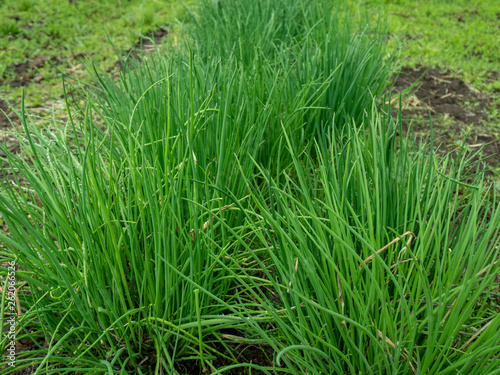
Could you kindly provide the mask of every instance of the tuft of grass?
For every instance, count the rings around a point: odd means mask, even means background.
[[[7,19],[4,19],[0,25],[0,35],[4,37],[9,36],[14,36],[20,33],[21,32],[19,27],[15,21]]]
[[[281,3],[268,0],[203,2],[184,40],[137,62],[125,56],[119,82],[90,65],[95,79],[79,97],[65,95],[69,118],[66,125],[40,130],[23,107],[19,115],[25,132],[17,135],[23,151],[23,158],[0,146],[14,177],[0,182],[0,213],[10,229],[0,239],[6,248],[0,255],[16,261],[16,287],[30,292],[17,294],[22,308],[16,338],[31,341],[37,349],[17,354],[16,369],[37,365],[39,375],[59,371],[87,373],[223,373],[229,370],[299,373],[409,373],[430,368],[437,373],[490,371],[498,367],[498,319],[486,304],[497,270],[499,212],[496,199],[487,200],[480,169],[471,182],[467,155],[458,162],[436,160],[432,146],[426,147],[396,137],[396,125],[376,112],[391,69],[377,28],[356,27],[345,14],[316,1],[295,0],[287,2],[285,23],[280,24]],[[256,365],[233,351],[234,343],[259,346],[271,360],[269,365]],[[222,42],[207,44],[203,30]],[[10,342],[4,337],[0,346],[4,350]],[[9,303],[2,297],[2,313]],[[226,34],[241,27],[241,34]]]
[[[261,79],[258,67],[263,62],[269,61],[278,77],[283,76],[287,85],[276,94],[283,96],[297,92],[305,85],[315,85],[322,95],[308,105],[324,109],[319,118],[311,119],[305,115],[306,126],[304,132],[306,139],[312,134],[319,133],[320,124],[332,125],[329,119],[335,114],[336,120],[333,124],[338,130],[351,119],[357,124],[361,123],[366,113],[370,113],[374,98],[378,99],[386,87],[393,72],[392,65],[396,54],[388,55],[385,42],[387,32],[380,21],[371,26],[367,17],[355,18],[352,11],[338,1],[322,3],[284,0],[251,2],[246,1],[226,2],[204,0],[198,12],[190,17],[189,33],[193,38],[199,53],[208,56],[216,55],[223,61],[229,56],[236,56],[245,70],[245,75]],[[316,129],[308,129],[307,122],[314,122]],[[284,103],[291,101],[285,98]],[[272,92],[269,87],[268,96]]]
[[[300,147],[287,140],[288,151],[292,156],[294,164],[284,171],[285,183],[262,168],[261,173],[267,176],[266,183],[259,186],[249,184],[255,204],[252,220],[272,265],[272,272],[262,264],[261,270],[272,283],[273,300],[261,295],[262,307],[273,316],[276,329],[264,337],[281,349],[277,357],[292,374],[346,374],[369,373],[420,374],[428,371],[435,374],[467,373],[472,374],[497,373],[500,363],[496,355],[500,349],[500,318],[494,307],[495,279],[499,273],[500,211],[496,197],[492,199],[483,187],[484,172],[471,162],[473,155],[462,154],[456,161],[450,157],[437,160],[432,145],[418,144],[409,136],[403,139],[397,136],[398,125],[373,113],[367,131],[350,129],[346,138],[341,141],[334,136],[317,143],[317,159],[300,152]]]
[[[229,176],[224,172],[217,174],[216,163],[207,166],[205,156],[194,148],[197,137],[214,111],[209,107],[210,99],[197,96],[199,106],[195,111],[186,102],[195,95],[194,89],[178,103],[173,96],[156,98],[168,104],[178,104],[180,112],[166,111],[163,138],[152,141],[150,136],[155,130],[152,123],[135,128],[133,115],[126,125],[115,119],[108,119],[104,130],[94,124],[92,111],[98,108],[89,101],[81,123],[70,121],[68,130],[50,135],[41,134],[25,115],[23,121],[27,136],[25,147],[32,156],[27,162],[3,149],[11,166],[27,181],[29,187],[18,192],[17,184],[4,183],[0,209],[10,230],[9,236],[2,235],[2,240],[15,254],[21,268],[16,277],[26,279],[31,295],[23,297],[23,306],[34,306],[20,318],[20,326],[33,328],[30,332],[20,331],[17,336],[33,340],[50,332],[48,349],[39,349],[17,357],[18,368],[38,363],[42,372],[64,364],[67,369],[105,372],[110,365],[127,371],[137,368],[161,367],[175,373],[187,359],[213,360],[218,351],[203,341],[212,331],[230,327],[243,329],[244,320],[236,315],[222,316],[228,311],[239,310],[240,291],[220,263],[241,261],[247,254],[239,253],[230,233],[211,223],[212,216],[217,215],[227,220],[236,232],[244,230],[231,207],[232,202],[208,186],[214,177],[227,185]],[[187,120],[180,131],[174,128],[175,115]],[[164,84],[175,92],[173,81],[164,80]],[[148,363],[147,358],[153,355],[160,360]],[[211,296],[224,296],[223,304]]]
[[[154,54],[140,62],[123,60],[124,71],[118,84],[94,67],[96,82],[89,92],[85,105],[72,114],[65,128],[48,132],[38,129],[24,111],[20,115],[26,134],[18,137],[28,158],[23,159],[2,148],[15,174],[16,183],[3,182],[1,211],[10,230],[1,240],[16,254],[21,270],[17,276],[26,280],[32,294],[21,299],[34,308],[21,316],[19,336],[34,340],[50,331],[49,348],[32,351],[18,358],[18,367],[38,363],[42,372],[62,365],[69,370],[104,371],[110,366],[123,371],[154,366],[176,374],[188,360],[199,360],[202,367],[210,368],[216,357],[238,362],[223,339],[223,330],[233,329],[253,337],[271,317],[258,309],[243,281],[256,279],[257,287],[266,283],[244,269],[245,259],[252,258],[254,235],[242,212],[249,209],[247,181],[253,177],[256,159],[268,166],[289,162],[279,158],[286,133],[305,146],[326,125],[322,119],[333,115],[333,109],[326,106],[335,71],[344,63],[333,59],[343,55],[327,45],[315,46],[322,34],[311,31],[310,36],[297,41],[295,34],[284,40],[288,45],[269,55],[259,51],[247,63],[233,53],[221,57],[216,48],[210,56],[200,41],[170,48],[167,54]],[[345,42],[354,46],[341,48],[360,58],[358,66],[383,71],[378,86],[389,69],[377,53],[373,61],[368,59],[373,46],[362,31],[358,38],[350,37],[350,24],[333,21],[329,14],[318,12],[316,24],[344,32]],[[318,73],[307,53],[312,51],[327,61]],[[353,88],[365,100],[373,95],[361,80]],[[357,116],[352,105],[337,109],[340,119]],[[320,54],[322,48],[329,48],[333,58]],[[303,2],[296,1],[297,12],[306,9]],[[258,14],[249,12],[246,19],[255,21]],[[18,189],[20,178],[27,180],[22,191]],[[308,19],[303,15],[296,24]]]

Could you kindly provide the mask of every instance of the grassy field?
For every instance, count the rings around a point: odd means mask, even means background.
[[[461,15],[459,7],[446,2],[417,4],[370,2],[352,11],[337,3],[306,0],[203,0],[188,10],[159,2],[54,2],[40,10],[40,1],[8,2],[1,7],[10,16],[2,20],[5,50],[2,93],[21,112],[13,132],[7,120],[1,152],[0,213],[5,229],[0,235],[1,277],[2,373],[9,374],[326,374],[500,374],[500,307],[498,290],[500,209],[494,179],[497,80],[495,33],[469,39],[460,24],[494,25],[495,4],[479,1],[475,13]],[[108,19],[110,35],[119,50],[130,50],[140,33],[167,27],[177,13],[186,23],[141,57],[113,54],[98,26]],[[488,130],[487,138],[455,148],[450,135],[441,149],[430,135],[430,121],[423,113],[432,113],[436,132],[474,136]],[[101,69],[79,73],[76,63],[81,53],[95,58]],[[64,105],[50,117],[33,109],[48,107],[39,97]],[[51,61],[78,80],[67,79],[64,91]],[[389,12],[388,27],[373,20],[379,11]],[[472,63],[479,46],[492,61]],[[442,44],[458,58],[430,53]],[[92,14],[96,27],[76,27]],[[31,60],[31,66],[21,78],[14,71]],[[422,87],[409,93],[408,89],[418,78]],[[490,159],[486,164],[478,151],[482,147]],[[26,88],[26,106],[20,96],[21,87]],[[34,41],[23,50],[26,35]],[[88,50],[77,43],[88,38]],[[39,67],[39,56],[50,56]]]
[[[403,0],[397,1],[372,0],[356,2],[374,18],[380,15],[386,17],[389,27],[389,47],[401,46],[400,64],[403,68],[396,85],[396,92],[403,91],[416,84],[413,88],[415,95],[410,96],[404,104],[404,115],[412,125],[413,130],[421,136],[428,137],[430,131],[428,115],[432,115],[434,135],[442,144],[441,149],[446,153],[461,147],[466,139],[465,145],[470,151],[482,146],[490,168],[488,179],[500,188],[500,75],[500,46],[496,41],[500,39],[500,4],[495,1],[426,1],[416,2]]]
[[[379,10],[385,14],[389,23],[391,33],[402,45],[402,64],[409,66],[423,65],[428,67],[435,66],[452,70],[458,74],[463,74],[465,80],[474,84],[477,89],[489,91],[500,90],[500,47],[497,42],[500,37],[500,4],[495,1],[425,1],[417,2],[405,0],[394,1],[372,0],[361,3],[369,8]]]
[[[115,49],[119,51],[129,50],[138,42],[141,35],[150,36],[151,31],[166,30],[175,24],[177,18],[182,15],[183,7],[179,2],[163,1],[118,0],[90,1],[53,0],[49,1],[33,0],[7,0],[0,3],[0,99],[12,103],[19,111],[21,94],[24,89],[26,104],[32,114],[44,116],[50,115],[55,107],[57,118],[65,117],[61,74],[67,74],[77,79],[88,80],[89,76],[84,64],[92,59],[101,69],[108,70],[113,69],[118,59]],[[7,112],[8,106],[2,101],[1,109]]]

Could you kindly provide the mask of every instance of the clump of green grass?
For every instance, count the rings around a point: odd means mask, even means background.
[[[361,123],[366,113],[370,113],[374,98],[378,99],[386,88],[392,74],[392,64],[395,54],[389,57],[385,42],[388,33],[380,22],[370,26],[367,17],[356,19],[350,9],[346,9],[341,1],[323,2],[306,2],[298,0],[217,2],[204,0],[198,12],[190,18],[189,30],[199,53],[208,56],[217,56],[223,61],[229,56],[236,56],[245,70],[246,75],[261,79],[258,67],[262,61],[271,61],[275,74],[284,76],[285,86],[277,94],[284,95],[297,93],[303,85],[316,84],[322,95],[309,105],[325,109],[316,112],[313,120],[306,116],[305,137],[318,133],[322,123],[339,129],[352,119],[357,124]],[[315,123],[312,130],[307,120]],[[337,120],[333,123],[329,120],[335,115]],[[272,87],[265,91],[270,94]]]
[[[154,366],[176,373],[184,362],[197,359],[206,368],[218,357],[236,358],[223,342],[221,330],[230,328],[251,334],[271,317],[257,310],[247,288],[241,290],[242,279],[256,277],[247,274],[241,265],[252,255],[247,248],[255,236],[241,211],[250,205],[245,181],[253,177],[255,160],[274,165],[284,142],[282,124],[286,125],[286,132],[304,145],[318,132],[315,118],[330,108],[323,106],[333,73],[319,74],[310,82],[291,60],[296,56],[312,67],[304,55],[312,50],[315,40],[304,38],[291,50],[277,50],[273,56],[258,52],[249,63],[243,63],[237,54],[228,54],[224,59],[216,52],[211,56],[197,44],[169,50],[167,55],[153,55],[141,62],[127,61],[119,84],[95,70],[97,86],[90,92],[86,106],[72,114],[65,129],[48,133],[38,130],[25,113],[21,115],[26,136],[19,136],[23,149],[32,158],[24,160],[4,150],[17,178],[27,180],[25,191],[18,191],[18,184],[3,183],[1,211],[10,230],[9,236],[2,237],[24,271],[18,275],[25,279],[33,293],[22,302],[35,307],[22,317],[21,326],[32,328],[18,335],[33,339],[50,331],[49,348],[28,352],[18,358],[18,367],[39,364],[43,371],[62,365],[69,369],[104,372],[109,366],[124,371],[152,366],[146,359],[155,356]],[[328,23],[332,20],[319,13],[317,23]],[[222,351],[209,344],[213,341],[224,344]],[[368,48],[370,44],[354,45],[351,50]],[[349,26],[338,23],[335,27],[339,30]],[[249,12],[247,18],[254,19],[257,15]],[[365,88],[356,87],[360,96]]]
[[[486,226],[486,213],[498,225],[500,213],[485,206],[479,174],[476,190],[461,182],[467,161],[451,166],[448,178],[432,156],[400,139],[400,152],[395,147],[394,127],[376,114],[376,95],[389,71],[378,41],[371,42],[366,30],[354,31],[351,24],[314,3],[297,0],[288,3],[292,15],[270,45],[261,23],[274,26],[274,12],[256,12],[253,2],[242,0],[203,4],[199,14],[213,14],[220,5],[231,23],[243,19],[257,44],[248,56],[243,48],[231,51],[204,44],[201,31],[214,25],[192,24],[190,39],[140,61],[126,60],[119,83],[95,69],[95,82],[89,88],[85,107],[68,101],[69,119],[64,129],[40,130],[22,108],[23,134],[17,134],[26,157],[18,157],[0,145],[16,181],[2,180],[0,212],[11,232],[0,236],[7,249],[1,255],[15,258],[19,268],[15,275],[31,292],[20,296],[22,306],[32,306],[19,317],[18,339],[45,338],[50,345],[17,355],[17,368],[39,365],[38,372],[73,371],[84,373],[184,373],[194,366],[219,374],[230,369],[322,373],[409,371],[402,352],[415,367],[427,365],[440,350],[461,366],[464,357],[452,351],[464,323],[475,329],[488,324],[462,351],[473,349],[475,368],[492,369],[494,352],[484,349],[499,336],[494,332],[499,323],[484,306],[474,306],[487,292],[498,266],[484,267],[498,253],[495,226]],[[267,368],[243,360],[230,349],[232,342],[258,344],[273,361]],[[365,264],[364,260],[395,238],[400,240]],[[408,241],[405,251],[397,254],[394,248]],[[270,0],[258,3],[265,9],[274,9]],[[217,24],[222,42],[226,28]],[[336,41],[325,30],[343,36]],[[461,275],[460,265],[466,266],[466,278]],[[410,230],[416,242],[408,242]],[[435,367],[447,366],[443,359]],[[469,251],[473,243],[479,252]]]
[[[495,308],[495,279],[499,273],[500,211],[497,200],[488,196],[483,185],[484,171],[473,164],[471,155],[460,155],[457,161],[449,157],[437,161],[432,145],[417,144],[411,137],[397,137],[394,123],[373,114],[367,131],[350,129],[347,138],[341,141],[333,136],[318,143],[318,160],[300,152],[300,148],[288,141],[288,149],[294,160],[293,165],[283,172],[286,182],[262,169],[261,173],[267,176],[267,183],[258,186],[249,184],[255,204],[251,220],[271,260],[272,272],[261,263],[261,271],[272,281],[273,301],[280,300],[278,306],[265,296],[260,297],[263,308],[275,317],[276,331],[266,335],[266,339],[280,349],[277,359],[293,374],[339,374],[376,373],[417,374],[427,372],[435,374],[465,373],[470,374],[497,373],[500,363],[497,355],[500,349],[500,318]]]
[[[3,20],[0,26],[0,35],[4,37],[9,36],[14,36],[20,33],[21,32],[19,28],[19,27],[15,21],[7,19]]]
[[[93,105],[90,101],[81,123],[70,122],[68,131],[50,135],[39,133],[28,119],[23,118],[31,160],[24,161],[7,152],[10,165],[27,180],[30,188],[18,193],[16,184],[4,186],[1,209],[11,233],[1,238],[16,255],[22,270],[17,276],[25,279],[32,294],[22,304],[35,307],[23,316],[22,326],[34,325],[36,330],[20,335],[32,338],[50,331],[49,350],[40,349],[16,359],[19,367],[37,364],[47,371],[57,365],[104,372],[110,366],[126,371],[139,367],[146,371],[151,365],[174,372],[189,358],[199,358],[202,362],[212,360],[217,352],[203,341],[212,331],[243,324],[243,318],[221,316],[234,302],[237,312],[241,293],[226,270],[218,263],[228,258],[235,262],[248,255],[238,253],[231,234],[210,223],[213,214],[227,219],[234,231],[242,231],[227,199],[208,186],[214,177],[228,183],[228,174],[217,174],[215,162],[204,171],[205,157],[193,148],[200,131],[214,112],[209,106],[210,98],[196,97],[201,107],[190,110],[187,100],[195,95],[194,90],[182,102],[181,112],[165,111],[165,133],[160,140],[151,141],[149,134],[154,131],[153,123],[134,130],[134,118],[125,124],[109,118],[104,131],[92,122]],[[174,131],[175,114],[186,121],[181,130]],[[213,295],[225,296],[223,304],[213,299]],[[168,108],[172,97],[157,98],[166,102]],[[152,354],[162,359],[146,362]],[[165,80],[164,84],[172,89],[174,83]],[[199,293],[200,287],[208,292]]]

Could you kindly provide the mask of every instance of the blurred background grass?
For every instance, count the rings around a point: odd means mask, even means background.
[[[58,69],[81,79],[88,77],[80,62],[83,57],[90,57],[102,68],[106,70],[113,68],[117,58],[105,32],[118,50],[129,50],[139,39],[141,34],[148,35],[153,31],[170,27],[184,14],[184,6],[193,1],[160,0],[156,1],[134,0],[105,0],[101,1],[81,0],[4,0],[0,5],[0,93],[9,101],[18,105],[22,86],[25,86],[28,107],[35,107],[57,99],[62,95],[60,75]],[[411,67],[418,65],[450,69],[458,73],[480,90],[495,93],[498,100],[500,91],[500,2],[493,0],[451,1],[445,0],[416,2],[408,0],[348,0],[349,4],[358,6],[360,13],[367,12],[373,16],[387,17],[390,34],[390,45],[395,46],[401,43],[402,64]],[[15,67],[37,59],[28,68],[32,81],[22,85],[11,84],[19,77]]]
[[[35,0],[4,0],[0,4],[0,94],[7,100],[18,106],[22,89],[25,89],[28,108],[49,105],[60,98],[62,94],[61,71],[80,79],[87,79],[88,75],[81,63],[82,59],[89,58],[95,61],[100,68],[106,70],[112,69],[118,59],[110,42],[119,50],[129,50],[139,39],[141,34],[150,35],[152,31],[164,29],[182,15],[184,5],[177,1],[111,0],[94,1],[90,0],[53,0],[49,1]],[[23,73],[27,76],[27,80],[19,81]]]
[[[500,68],[500,2],[495,0],[458,0],[454,1],[444,0],[426,0],[422,1],[400,0],[369,0],[367,1],[356,1],[361,8],[365,8],[374,14],[380,13],[387,17],[392,38],[389,44],[402,43],[402,63],[412,67],[417,65],[434,66],[464,74],[466,79],[475,84],[479,90],[500,91],[499,72]]]

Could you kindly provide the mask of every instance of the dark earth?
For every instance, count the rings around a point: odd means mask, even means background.
[[[441,143],[440,152],[449,152],[461,146],[466,133],[470,133],[465,143],[472,152],[482,148],[485,156],[488,156],[487,165],[491,169],[490,174],[500,174],[500,144],[498,130],[489,125],[489,113],[494,109],[500,110],[500,103],[494,102],[492,96],[482,93],[465,83],[459,74],[434,68],[419,67],[415,69],[405,67],[399,75],[394,78],[395,82],[392,93],[394,106],[399,107],[399,92],[402,96],[403,126],[405,131],[412,130],[417,137],[429,138],[429,113],[432,117],[434,135]],[[28,62],[14,67],[18,75],[13,81],[0,83],[15,86],[26,86],[32,84],[41,84],[36,75],[36,68],[50,62],[58,63],[54,56],[39,56]],[[239,360],[265,366],[272,366],[272,351],[266,351],[256,346],[236,342],[229,345]],[[11,135],[4,133],[13,129],[9,117],[16,128],[20,127],[20,122],[4,100],[0,100],[0,142],[6,142],[9,151],[16,153],[20,152],[19,145]],[[153,39],[157,44],[168,34],[163,29],[153,33],[152,39],[145,39],[128,52],[132,59],[138,59],[141,54],[154,50]],[[179,365],[179,372],[187,374],[195,374],[206,373],[198,361],[191,361]],[[38,346],[48,347],[47,341],[43,340],[38,344],[25,340],[22,346],[16,346],[17,357],[20,361],[23,351],[36,350]],[[240,367],[224,373],[229,375],[244,374],[264,374],[253,368],[251,372]],[[10,373],[16,375],[27,375],[35,372],[35,366],[29,366]],[[213,364],[218,368],[232,363],[219,357]],[[4,224],[0,224],[0,230],[6,231]],[[122,69],[122,64],[118,62],[117,67]],[[5,366],[0,372],[5,371]]]
[[[402,93],[403,130],[411,129],[417,136],[429,140],[430,130],[430,115],[432,119],[433,132],[435,141],[441,145],[439,149],[441,153],[451,152],[461,147],[465,138],[466,148],[472,152],[482,149],[483,157],[486,157],[486,166],[489,170],[488,174],[500,177],[500,129],[492,127],[489,116],[490,110],[500,109],[500,105],[492,95],[485,94],[468,85],[462,80],[461,76],[450,71],[445,71],[435,68],[418,67],[414,69],[404,67],[396,80],[393,90],[393,94]],[[392,100],[395,107],[399,107],[399,96]]]
[[[47,56],[39,56],[27,62],[19,64],[16,64],[10,67],[15,73],[17,77],[7,83],[12,87],[23,87],[27,86],[32,83],[33,80],[36,83],[40,82],[43,78],[41,74],[33,77],[32,72],[34,69],[39,68],[43,66],[50,61],[53,65],[59,65],[59,62],[55,58],[55,56]]]

